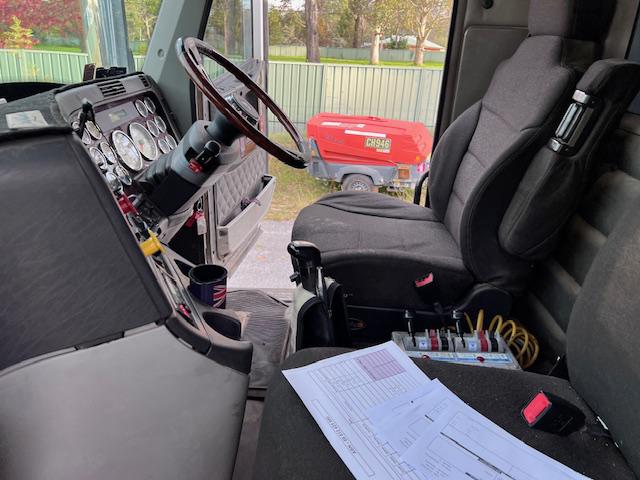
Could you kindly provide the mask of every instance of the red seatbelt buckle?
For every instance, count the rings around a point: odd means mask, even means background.
[[[433,284],[435,280],[433,273],[429,273],[427,276],[416,280],[415,281],[414,283],[416,288],[421,288],[426,287]]]
[[[521,410],[521,415],[529,427],[532,428],[563,436],[571,433],[583,427],[585,423],[585,415],[580,409],[563,399],[547,392],[538,391]]]

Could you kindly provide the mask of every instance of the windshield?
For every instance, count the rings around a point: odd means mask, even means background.
[[[96,68],[113,66],[128,67],[128,71],[140,70],[156,23],[161,0],[126,0],[122,3],[99,0],[0,0],[0,82],[37,81],[59,83],[72,83],[82,81],[85,64],[95,64]]]

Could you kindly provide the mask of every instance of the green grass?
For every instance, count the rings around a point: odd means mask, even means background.
[[[36,50],[56,51],[60,52],[77,53],[82,53],[82,49],[80,47],[72,46],[51,45],[45,44],[39,44],[32,47]]]
[[[359,65],[370,65],[369,60],[363,59],[346,59],[328,58],[324,57],[320,59],[321,63],[334,64]],[[297,56],[269,56],[269,60],[273,61],[292,62],[304,62],[306,61],[305,57]],[[412,67],[416,66],[410,61],[381,61],[378,66]],[[443,64],[438,62],[427,62],[422,65],[422,68],[439,69],[443,69]]]

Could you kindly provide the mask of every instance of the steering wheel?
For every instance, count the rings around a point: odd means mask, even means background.
[[[233,63],[209,45],[199,39],[191,37],[185,37],[177,40],[176,47],[178,57],[191,80],[200,91],[240,132],[248,137],[257,145],[284,163],[294,168],[302,169],[307,166],[310,156],[310,151],[307,143],[299,132],[286,115],[264,90],[258,85],[244,72]],[[270,139],[257,127],[259,115],[255,107],[242,95],[224,95],[215,85],[205,68],[203,61],[203,56],[209,58],[221,66],[230,73],[261,101],[271,111],[294,141],[298,151],[281,146]]]

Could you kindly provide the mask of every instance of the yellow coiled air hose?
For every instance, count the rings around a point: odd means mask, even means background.
[[[489,324],[488,331],[499,333],[502,338],[512,351],[523,369],[529,368],[535,363],[540,351],[539,344],[534,335],[529,332],[521,325],[517,323],[512,319],[505,321],[501,315],[495,315]],[[475,331],[479,331],[483,330],[484,324],[484,310],[480,309],[475,326]],[[465,318],[471,334],[474,332],[474,325],[469,315],[465,313]]]

